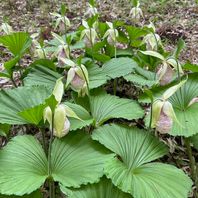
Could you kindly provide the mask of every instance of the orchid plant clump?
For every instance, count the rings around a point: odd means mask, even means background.
[[[9,51],[10,59],[4,62],[0,74],[0,78],[5,78],[13,84],[13,88],[0,90],[0,134],[3,138],[4,142],[0,151],[0,197],[8,197],[39,198],[43,197],[92,198],[174,198],[187,198],[190,192],[195,198],[198,187],[197,160],[191,147],[198,148],[197,140],[198,134],[197,126],[198,108],[198,74],[197,66],[190,63],[185,64],[178,60],[180,52],[185,46],[184,40],[179,40],[174,51],[166,51],[153,23],[148,24],[143,18],[143,10],[138,0],[133,0],[130,14],[131,25],[119,20],[112,21],[102,21],[96,1],[90,0],[80,26],[75,29],[67,14],[66,6],[62,5],[60,11],[56,13],[51,13],[53,29],[48,40],[43,40],[40,32],[36,32],[31,35],[25,32],[15,32],[9,24],[3,23],[1,29],[0,44]],[[176,163],[170,159],[167,137],[178,144],[178,148],[182,147],[182,153],[186,152],[189,158],[189,163],[187,160]],[[26,68],[23,64],[23,57],[30,52],[32,61]],[[187,163],[190,170],[189,174],[183,171]]]

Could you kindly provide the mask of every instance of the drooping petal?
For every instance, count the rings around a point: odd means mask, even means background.
[[[55,98],[59,104],[61,102],[64,92],[64,85],[62,81],[62,77],[60,78],[56,81],[56,82],[53,92],[53,96],[54,94]]]
[[[151,123],[152,128],[156,127],[156,123],[158,122],[162,108],[164,104],[164,102],[159,100],[158,100],[154,102],[152,106],[153,111],[152,112],[152,125]]]
[[[50,107],[49,106],[45,108],[43,114],[43,118],[45,123],[47,119],[48,123],[49,121],[50,127],[51,129],[52,123],[52,112]]]
[[[75,75],[75,68],[71,67],[73,68],[70,68],[67,74],[67,78],[66,87],[68,86],[73,79]]]

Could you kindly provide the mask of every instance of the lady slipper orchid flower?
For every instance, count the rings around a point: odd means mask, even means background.
[[[0,27],[0,32],[3,31],[4,31],[5,34],[10,34],[14,32],[12,27],[7,23],[2,23],[2,25]]]
[[[65,61],[63,60],[70,58],[70,48],[69,46],[62,37],[57,34],[53,32],[52,31],[52,36],[61,44],[58,46],[58,50],[54,53],[55,58],[56,56],[58,60],[58,66],[60,67],[64,67],[65,65]]]
[[[162,44],[160,36],[154,32],[156,31],[155,28],[154,24],[151,21],[150,23],[147,27],[152,29],[153,31],[153,33],[150,33],[146,35],[143,39],[143,43],[147,44],[146,45],[146,49],[148,50],[157,51],[158,46],[162,46]]]
[[[79,94],[77,95],[84,97],[86,93],[88,96],[88,81],[89,83],[88,76],[88,72],[85,66],[81,64],[80,66],[75,64],[74,62],[68,59],[66,60],[66,64],[70,66],[71,67],[68,72],[67,77],[66,88],[70,83],[71,88]]]
[[[84,39],[84,44],[85,42],[86,47],[90,48],[93,47],[93,46],[96,42],[96,40],[98,37],[96,30],[97,26],[97,22],[96,22],[91,26],[93,27],[89,27],[88,23],[87,22],[83,20],[82,23],[82,25],[86,28],[82,31],[81,35],[80,40]]]
[[[67,106],[63,104],[60,104],[61,102],[64,91],[64,86],[62,82],[62,80],[61,78],[57,80],[55,87],[53,91],[53,95],[54,95],[56,100],[58,103],[55,108],[53,113],[52,110],[49,105],[44,109],[44,113],[43,115],[44,119],[44,123],[47,120],[50,125],[50,130],[53,131],[53,135],[59,138],[63,137],[69,132],[70,128],[70,122],[68,118],[69,117],[73,117],[77,119],[81,120],[75,113],[72,109]]]
[[[65,33],[65,27],[70,27],[71,25],[70,20],[65,16],[60,15],[62,14],[54,13],[49,13],[56,19],[55,28],[56,30],[59,26],[59,30],[61,33]]]
[[[110,22],[106,22],[109,28],[106,32],[103,37],[103,39],[107,37],[107,40],[110,45],[112,45],[116,46],[117,41],[117,37],[119,36],[118,30],[114,28],[112,23]]]
[[[151,127],[154,128],[156,128],[157,131],[163,134],[168,133],[169,133],[172,127],[173,123],[173,121],[175,121],[179,124],[180,124],[179,121],[178,121],[171,103],[168,100],[168,98],[172,96],[186,81],[185,79],[184,81],[182,81],[178,84],[170,88],[166,91],[164,93],[162,96],[162,98],[158,99],[153,103],[152,108],[153,110]]]
[[[93,6],[90,4],[87,5],[89,6],[85,14],[85,16],[91,17],[97,15],[98,13],[98,12],[97,8]]]
[[[64,59],[68,59],[70,56],[70,50],[68,45],[62,45],[64,46],[60,46],[59,45],[58,50],[57,54],[58,52],[57,56],[58,62],[58,66],[61,67],[65,66]]]
[[[157,72],[157,74],[156,74],[158,78],[160,85],[165,86],[163,85],[169,84],[172,80],[175,72],[173,70],[165,61],[161,66]]]
[[[139,21],[142,16],[143,19],[143,13],[141,7],[140,9],[140,5],[139,1],[138,1],[136,6],[132,8],[129,15],[130,15],[135,22]]]
[[[139,51],[142,53],[146,55],[152,56],[157,58],[161,60],[162,62],[161,68],[158,70],[157,74],[158,80],[160,84],[161,85],[165,85],[172,81],[173,73],[174,75],[175,71],[179,71],[179,72],[182,76],[184,73],[182,69],[181,65],[175,58],[170,56],[171,57],[165,57],[159,53],[155,51],[151,51],[147,50],[149,51]]]

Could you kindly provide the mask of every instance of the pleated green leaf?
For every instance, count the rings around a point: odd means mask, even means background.
[[[112,180],[113,184],[119,188],[124,192],[130,193],[134,198],[160,198],[170,198],[174,197],[181,198],[187,198],[187,195],[191,188],[192,182],[183,172],[183,171],[171,165],[164,164],[160,163],[150,163],[150,162],[159,158],[166,154],[168,151],[165,145],[147,132],[136,128],[131,128],[123,127],[116,125],[104,125],[106,126],[100,127],[93,132],[92,137],[93,139],[98,141],[113,152],[117,154],[119,157],[114,159],[107,164],[105,168],[105,172],[106,176]]]
[[[144,113],[144,112],[136,101],[128,99],[120,98],[119,97],[110,95],[105,93],[99,92],[100,93],[94,95],[90,97],[90,102],[91,112],[94,119],[97,127],[106,121],[112,118],[123,118],[128,120],[137,119],[143,117]]]
[[[41,112],[43,108],[42,104],[44,104],[46,99],[50,96],[51,92],[51,91],[43,86],[36,86],[34,87],[21,87],[13,89],[7,90],[1,90],[0,93],[0,123],[11,124],[24,124],[31,123],[35,124],[39,122],[40,121],[42,117]]]
[[[96,88],[99,87],[107,82],[107,80],[116,78],[124,76],[132,72],[137,65],[137,64],[133,59],[125,57],[121,57],[119,58],[114,58],[104,63],[105,64],[101,67],[100,67],[97,65],[93,64],[87,68],[89,73],[89,77],[90,83],[89,85],[90,89]]]
[[[107,62],[102,66],[102,71],[108,76],[112,78],[116,78],[127,75],[127,74],[131,73],[134,69],[134,68],[138,66],[136,62],[133,59],[125,57],[121,57],[119,58],[114,58]]]
[[[108,160],[112,159],[112,155],[100,145],[95,142],[91,140],[90,136],[86,135],[81,131],[77,132],[70,132],[65,138],[59,139],[55,139],[52,146],[52,154],[51,158],[52,168],[52,175],[55,181],[60,182],[63,186],[68,187],[79,187],[83,184],[92,183],[98,182],[100,177],[102,177],[104,173],[103,171],[104,165]]]
[[[11,195],[9,196],[4,195],[0,195],[0,198],[42,198],[42,195],[40,191],[36,191],[28,195],[20,196]]]
[[[25,32],[17,32],[7,35],[0,36],[0,44],[1,44],[7,48],[8,48],[11,53],[15,56],[20,55],[20,56],[30,47],[31,43],[31,39],[29,34]]]
[[[190,75],[186,83],[169,99],[173,106],[175,111],[175,113],[180,124],[176,122],[174,122],[173,127],[170,133],[171,135],[178,136],[183,136],[188,137],[198,133],[197,122],[198,124],[198,103],[196,103],[189,105],[193,98],[194,98],[198,96],[198,74],[195,73]]]
[[[111,181],[105,178],[102,178],[99,183],[83,186],[81,188],[75,189],[71,189],[70,193],[71,195],[67,197],[69,198],[131,198],[133,197],[129,194],[123,192],[114,186]],[[62,191],[66,194],[68,193],[68,189],[66,189],[62,187]]]
[[[87,68],[89,76],[89,88],[91,89],[99,87],[107,82],[107,80],[111,79],[110,77],[106,75],[98,65],[94,64],[93,64]]]
[[[32,68],[27,76],[24,80],[25,87],[26,86],[41,85],[46,86],[53,89],[55,85],[57,79],[58,79],[63,76],[60,75],[60,74],[46,67],[41,65],[37,65]]]
[[[71,108],[81,120],[74,118],[70,118],[70,117],[68,118],[70,122],[71,126],[70,125],[70,130],[73,130],[80,129],[91,124],[92,124],[93,120],[93,119],[87,110],[82,107],[82,106],[68,102],[65,102],[64,104]]]
[[[125,76],[124,75],[124,79],[135,84],[135,85],[142,86],[152,87],[153,85],[157,84],[157,81],[155,79],[155,75],[154,73],[144,69],[140,67],[136,67],[133,73],[129,74]]]
[[[0,151],[0,193],[7,195],[13,195],[11,194],[22,196],[20,195],[28,194],[34,191],[40,187],[44,182],[47,177],[48,172],[47,163],[47,159],[43,150],[39,142],[32,136],[26,135],[22,136],[19,136],[12,139],[4,149]]]

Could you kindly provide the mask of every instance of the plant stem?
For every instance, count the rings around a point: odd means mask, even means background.
[[[11,80],[15,88],[17,88],[17,86],[13,78],[13,77],[12,75]]]
[[[47,154],[47,147],[45,139],[45,132],[43,128],[40,128],[40,132],[42,136],[42,142],[43,148],[46,154]]]
[[[115,77],[114,82],[113,91],[114,95],[116,95],[117,89],[117,80]],[[114,47],[115,52],[113,53],[115,53],[114,57],[117,58],[117,51],[116,46],[116,42],[115,40]],[[114,29],[114,31],[115,31],[115,30]]]
[[[196,166],[194,156],[193,156],[191,147],[190,142],[188,138],[184,138],[184,141],[186,146],[187,152],[189,159],[191,172],[192,178],[195,182],[196,179]]]
[[[149,126],[148,130],[151,131],[152,118],[153,114],[153,101],[151,101],[151,106],[150,117]]]
[[[88,79],[87,79],[85,74],[80,64],[80,68],[82,72],[86,82],[88,93],[88,97],[89,95],[89,84]]]
[[[52,124],[50,134],[50,139],[48,151],[48,167],[49,183],[49,188],[50,198],[55,198],[54,182],[51,176],[52,171],[51,158],[52,143],[53,141],[54,125],[54,113],[52,113]]]
[[[91,28],[90,29],[90,37],[91,47],[92,59],[94,63],[93,49],[92,35]]]

